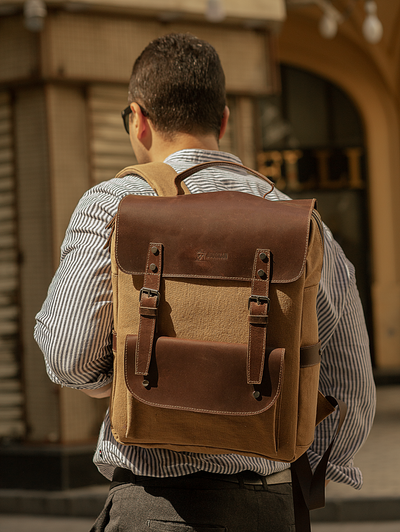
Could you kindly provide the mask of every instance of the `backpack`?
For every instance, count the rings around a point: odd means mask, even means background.
[[[216,161],[198,165],[178,174],[165,163],[153,163],[125,168],[117,177],[133,174],[141,175],[159,196],[128,195],[121,199],[110,237],[114,319],[113,347],[114,357],[114,376],[110,407],[111,426],[115,439],[122,444],[208,454],[238,454],[291,463],[303,456],[313,441],[315,426],[335,409],[336,402],[321,395],[318,390],[320,360],[316,300],[323,258],[323,238],[322,225],[313,200],[270,201],[258,196],[234,191],[189,194],[183,182],[186,177],[210,166],[238,167],[271,183],[265,176],[235,163]],[[301,490],[303,499],[309,499],[311,469]]]

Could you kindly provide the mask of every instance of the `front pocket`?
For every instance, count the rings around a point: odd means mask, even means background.
[[[269,349],[265,360],[264,376],[262,382],[253,386],[247,383],[247,345],[218,342],[211,342],[188,340],[177,338],[161,337],[156,340],[152,356],[148,375],[137,374],[135,361],[137,340],[137,335],[126,335],[124,369],[126,386],[135,399],[149,406],[168,409],[234,416],[249,416],[261,413],[271,408],[279,396],[282,382],[285,349]]]
[[[135,357],[136,335],[126,335],[125,365],[122,377],[125,381],[124,393],[118,396],[120,409],[126,413],[125,423],[121,418],[118,429],[118,441],[126,444],[208,454],[227,454],[231,453],[276,459],[275,428],[275,406],[283,379],[284,349],[270,350],[266,363],[265,380],[261,385],[248,385],[246,375],[247,346],[239,346],[235,355],[232,345],[222,343],[198,342],[162,337],[157,340],[148,376],[135,375]],[[213,352],[217,355],[214,362],[210,361]],[[240,379],[240,387],[236,386],[235,379]],[[252,394],[259,389],[262,396]],[[268,372],[276,375],[269,379]],[[165,352],[163,347],[164,343],[168,344]],[[116,422],[114,418],[113,427],[117,429]],[[207,344],[205,352],[201,347]]]

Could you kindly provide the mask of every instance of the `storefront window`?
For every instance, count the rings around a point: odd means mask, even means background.
[[[278,96],[259,98],[257,108],[259,139],[257,155],[258,170],[272,179],[278,188],[293,198],[317,197],[319,212],[350,260],[356,267],[357,281],[369,328],[371,323],[369,251],[369,237],[367,207],[367,181],[366,158],[362,120],[354,104],[341,89],[328,81],[308,72],[287,66],[282,66],[282,93]]]

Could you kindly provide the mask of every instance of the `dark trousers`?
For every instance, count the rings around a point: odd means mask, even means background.
[[[291,483],[268,484],[264,481],[257,483],[249,483],[238,475],[227,476],[199,474],[171,479],[154,479],[132,476],[132,481],[113,481],[103,510],[90,532],[215,532],[219,531],[234,532],[295,532]],[[235,476],[238,481],[230,481]]]

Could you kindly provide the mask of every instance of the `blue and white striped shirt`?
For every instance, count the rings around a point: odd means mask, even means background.
[[[112,311],[112,294],[109,251],[103,248],[109,234],[107,225],[116,213],[119,202],[126,194],[156,195],[142,178],[133,175],[104,182],[86,192],[74,211],[62,245],[60,265],[49,288],[48,295],[41,310],[36,317],[35,338],[44,353],[48,375],[57,384],[78,389],[95,389],[112,382],[112,359],[111,334],[113,322]],[[353,457],[365,440],[372,425],[375,406],[375,393],[369,353],[369,344],[353,268],[325,226],[325,248],[324,263],[317,301],[320,339],[322,343],[322,357],[320,387],[322,393],[342,399],[348,406],[347,418],[332,452],[326,478],[361,488],[362,474],[353,464]],[[264,476],[287,468],[288,464],[237,455],[212,455],[176,452],[121,445],[113,438],[107,413],[101,429],[94,461],[101,472],[110,480],[115,467],[128,468],[136,474],[160,477],[184,475],[202,470],[214,473],[230,474],[249,469]],[[185,183],[192,194],[222,190],[234,190],[263,196],[270,188],[267,183],[253,176],[217,167],[205,170],[187,178]],[[165,161],[179,172],[199,163],[214,160],[240,161],[235,156],[218,151],[182,150],[169,156]],[[315,466],[333,436],[336,416],[331,416],[317,427],[315,441],[308,452],[311,464]],[[274,201],[288,198],[282,193],[275,190],[266,197]]]

